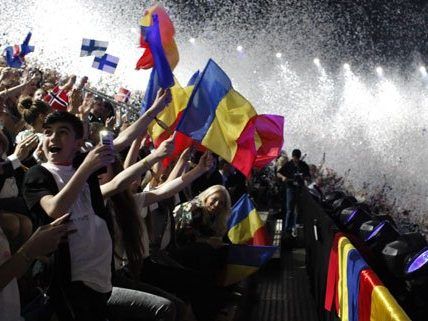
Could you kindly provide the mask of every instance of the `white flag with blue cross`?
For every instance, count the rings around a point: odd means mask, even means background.
[[[102,41],[91,39],[89,39],[83,38],[82,43],[80,56],[82,57],[87,56],[95,56],[100,57],[105,54],[105,50],[106,51],[108,46],[108,42],[106,41]]]
[[[119,58],[108,54],[105,54],[101,57],[95,57],[94,60],[92,67],[112,74],[114,73],[116,68],[119,61]]]

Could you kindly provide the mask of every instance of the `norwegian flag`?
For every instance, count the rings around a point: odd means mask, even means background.
[[[130,91],[125,88],[121,87],[120,87],[117,93],[114,97],[115,101],[117,102],[128,103],[131,93]]]
[[[68,101],[69,101],[68,96],[68,91],[59,88],[59,86],[55,86],[43,99],[44,101],[50,105],[53,110],[66,111],[67,111]]]

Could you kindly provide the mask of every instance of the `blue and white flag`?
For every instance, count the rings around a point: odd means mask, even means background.
[[[102,41],[91,39],[89,39],[83,38],[82,43],[80,56],[82,57],[87,56],[95,56],[100,57],[104,55],[106,50],[107,50],[108,42],[106,41]]]
[[[94,60],[92,67],[112,74],[114,73],[116,68],[119,61],[119,58],[108,54],[105,54],[101,57],[95,57]]]

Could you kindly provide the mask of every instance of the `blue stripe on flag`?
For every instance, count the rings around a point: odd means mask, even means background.
[[[141,109],[141,114],[143,114],[153,103],[156,97],[158,90],[161,88],[159,84],[159,78],[158,76],[155,68],[153,68],[151,72],[149,81],[146,89],[144,98],[142,102]]]
[[[199,142],[203,139],[215,116],[215,112],[218,105],[224,97],[232,88],[231,81],[224,71],[210,58],[202,74],[197,82],[190,98],[186,109],[177,128],[181,132]]]
[[[241,265],[259,267],[268,262],[269,260],[278,248],[275,246],[261,246],[239,245],[228,245],[228,253],[227,264]]]
[[[228,230],[231,230],[230,229],[238,224],[247,217],[252,210],[254,210],[254,206],[249,198],[249,195],[246,193],[241,196],[241,197],[235,204],[232,209],[232,212],[229,219],[228,224]]]

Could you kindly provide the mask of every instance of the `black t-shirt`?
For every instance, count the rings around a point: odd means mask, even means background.
[[[300,160],[297,164],[294,161],[290,160],[281,167],[278,171],[281,174],[286,177],[287,177],[287,184],[288,186],[292,186],[296,183],[301,184],[303,183],[303,179],[308,178],[310,178],[309,166],[305,162]]]
[[[43,210],[40,204],[41,197],[48,195],[56,195],[59,191],[55,179],[47,169],[40,165],[37,165],[30,168],[25,175],[23,187],[23,196],[28,208],[31,212],[31,217],[35,226],[39,226],[47,224],[54,220]],[[104,204],[104,200],[98,182],[98,172],[91,174],[87,181],[89,187],[92,207],[96,215],[105,220],[112,238],[112,219]],[[55,266],[53,279],[56,280],[56,284],[63,285],[71,281],[71,272],[70,253],[68,243],[60,243],[58,249],[55,253]]]

